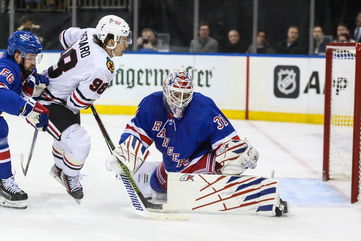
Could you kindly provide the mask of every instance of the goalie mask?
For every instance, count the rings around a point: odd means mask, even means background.
[[[119,17],[114,15],[107,15],[100,19],[96,27],[96,32],[98,39],[104,43],[104,41],[108,35],[109,34],[115,35],[114,36],[114,40],[118,43],[120,42],[120,38],[123,37],[127,37],[127,43],[130,44],[132,43],[131,32],[129,26],[126,21]],[[112,49],[116,47],[108,47],[107,45],[107,48]]]
[[[193,96],[193,88],[192,79],[190,75],[186,72],[182,70],[178,70],[168,75],[165,79],[162,84],[163,88],[163,99],[166,109],[170,114],[179,119],[183,117],[184,112],[186,108],[191,101]]]

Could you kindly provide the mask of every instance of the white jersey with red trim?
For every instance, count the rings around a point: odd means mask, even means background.
[[[60,56],[58,63],[47,69],[50,83],[43,95],[48,100],[63,103],[75,113],[92,105],[94,101],[98,99],[108,86],[114,75],[114,64],[105,50],[93,41],[93,36],[96,30],[91,28],[83,29],[73,27],[63,31],[59,37],[60,42],[66,50]]]

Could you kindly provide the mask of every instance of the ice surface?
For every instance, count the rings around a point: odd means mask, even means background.
[[[280,180],[280,191],[284,199],[289,202],[290,214],[286,217],[267,217],[250,214],[244,215],[215,215],[195,214],[189,215],[189,221],[179,222],[146,220],[135,215],[130,207],[126,194],[120,182],[114,178],[113,174],[106,171],[104,167],[104,160],[109,154],[101,134],[92,115],[82,115],[82,124],[88,131],[92,140],[92,148],[88,159],[82,172],[85,197],[80,206],[67,195],[64,188],[48,174],[52,165],[51,142],[50,136],[44,133],[39,134],[34,153],[27,177],[23,177],[20,166],[20,154],[28,155],[33,130],[23,119],[6,115],[10,128],[9,140],[16,179],[19,184],[29,195],[28,208],[24,210],[0,208],[0,241],[14,240],[29,241],[51,240],[56,241],[100,241],[131,240],[198,241],[262,241],[266,240],[283,241],[320,241],[357,241],[361,240],[361,206],[349,204],[350,187],[349,183],[332,182],[328,183],[321,182],[322,150],[323,127],[318,125],[249,121],[232,121],[239,134],[243,137],[248,137],[249,141],[260,151],[260,158],[257,169],[249,171],[248,174],[269,176],[273,169]],[[130,116],[101,115],[102,119],[114,142],[117,142],[121,132]],[[154,161],[162,160],[160,154],[153,150],[150,157]]]

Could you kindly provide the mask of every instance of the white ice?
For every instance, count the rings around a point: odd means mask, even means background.
[[[190,214],[188,221],[157,221],[144,219],[134,214],[120,182],[104,169],[104,160],[109,154],[102,136],[92,115],[82,115],[82,124],[88,131],[92,139],[92,149],[83,171],[84,176],[82,181],[85,195],[81,205],[76,204],[68,195],[63,187],[48,174],[52,165],[51,138],[45,132],[39,135],[27,177],[23,176],[20,166],[20,154],[28,155],[33,130],[23,119],[6,115],[10,128],[9,141],[11,148],[13,168],[16,172],[16,179],[19,184],[29,195],[28,208],[24,210],[0,208],[0,241],[14,240],[19,241],[47,240],[58,241],[100,241],[131,240],[198,241],[262,241],[266,240],[283,241],[340,241],[361,241],[361,206],[349,204],[349,183],[321,183],[322,163],[322,146],[323,126],[319,125],[250,121],[232,121],[239,134],[247,137],[260,152],[260,159],[257,169],[248,172],[248,174],[269,176],[272,170],[275,170],[276,177],[280,179],[282,196],[289,202],[290,214],[286,217],[266,217],[253,214],[231,215],[222,215]],[[130,116],[120,116],[102,115],[102,119],[114,142],[117,142],[121,132]],[[153,149],[150,159],[160,161],[160,155]]]

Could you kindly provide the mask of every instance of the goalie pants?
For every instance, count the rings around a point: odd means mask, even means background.
[[[12,169],[10,153],[7,137],[9,131],[7,123],[4,118],[0,116],[0,179],[6,179],[12,176]]]
[[[207,154],[201,157],[198,161],[194,161],[194,160],[189,163],[192,163],[180,172],[182,173],[191,173],[214,174],[218,174],[220,173],[221,165],[217,162],[215,161],[215,157],[214,153],[207,153]],[[163,193],[167,192],[167,172],[164,167],[164,162],[162,162],[155,170],[152,174],[150,181],[150,185],[151,187],[154,191]]]

